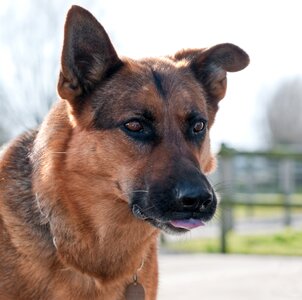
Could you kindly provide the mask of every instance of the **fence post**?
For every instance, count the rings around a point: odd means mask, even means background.
[[[285,159],[281,161],[280,168],[280,184],[282,189],[284,202],[284,222],[285,226],[290,226],[292,222],[291,209],[290,204],[291,206],[291,196],[293,192],[294,188],[293,167],[293,161],[289,159]]]
[[[248,180],[246,180],[247,190],[247,201],[251,203],[253,203],[255,190],[255,169],[254,164],[253,162],[255,159],[255,157],[253,157],[253,161],[252,160],[251,158],[248,158],[247,163],[247,168]],[[253,217],[254,213],[254,206],[252,205],[250,205],[246,207],[247,217]]]
[[[227,253],[227,235],[229,231],[233,228],[233,208],[230,202],[232,199],[234,191],[233,184],[234,184],[233,179],[234,181],[233,167],[232,163],[234,158],[227,156],[221,156],[220,167],[220,180],[223,184],[227,183],[228,187],[224,190],[223,195],[221,201],[221,216],[220,241],[221,253]]]
[[[226,210],[228,207],[224,201],[221,204],[221,208],[220,233],[220,252],[223,253],[227,253],[227,238],[228,230],[227,217]]]

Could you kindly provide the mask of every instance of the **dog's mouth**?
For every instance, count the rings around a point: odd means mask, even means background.
[[[136,204],[132,205],[132,212],[135,217],[142,220],[146,221],[150,223],[154,226],[168,233],[184,233],[189,231],[189,230],[203,226],[205,226],[206,222],[210,220],[214,213],[210,212],[205,213],[195,212],[179,212],[167,214],[164,216],[155,216],[152,214],[145,212],[141,207]]]
[[[181,228],[189,230],[202,226],[206,225],[205,224],[202,220],[190,218],[191,219],[183,220],[173,220],[169,223],[173,226],[177,228]]]

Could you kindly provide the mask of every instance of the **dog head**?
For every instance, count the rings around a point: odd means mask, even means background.
[[[210,48],[183,50],[172,56],[134,60],[118,56],[105,30],[89,12],[75,5],[68,13],[65,28],[65,35],[62,56],[62,65],[58,87],[59,96],[66,101],[73,130],[68,150],[74,159],[66,161],[67,169],[89,179],[91,187],[85,190],[100,196],[99,188],[111,195],[106,201],[119,200],[130,214],[168,232],[183,232],[200,225],[212,218],[216,209],[217,201],[214,190],[205,175],[215,168],[215,161],[210,149],[209,131],[214,121],[219,102],[225,96],[227,80],[226,73],[240,71],[248,65],[249,59],[245,52],[233,44],[220,44]],[[79,180],[74,189],[79,189],[81,185]],[[93,203],[103,200],[96,196]]]

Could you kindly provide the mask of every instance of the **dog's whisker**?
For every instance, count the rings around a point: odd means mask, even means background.
[[[66,154],[68,152],[61,152],[58,151],[54,152],[50,152],[53,154]]]
[[[155,208],[155,205],[151,205],[153,206],[150,206],[142,210],[143,214],[144,213],[150,210]]]
[[[136,190],[132,191],[132,193],[147,193],[150,191],[146,190]]]

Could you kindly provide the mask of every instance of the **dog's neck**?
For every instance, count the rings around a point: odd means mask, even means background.
[[[48,222],[53,245],[56,254],[64,265],[70,265],[82,272],[101,279],[101,281],[110,281],[124,273],[131,283],[140,268],[141,261],[148,255],[150,248],[157,244],[158,231],[146,222],[136,219],[129,212],[128,206],[122,201],[112,201],[109,215],[106,211],[95,212],[96,217],[100,218],[105,225],[99,228],[92,223],[88,223],[88,216],[79,214],[71,204],[81,202],[74,196],[74,202],[69,200],[70,210],[65,210],[58,204],[44,213],[43,208],[48,201],[36,195],[36,200],[38,208],[41,214],[41,219],[44,224]],[[92,215],[92,211],[86,214]],[[70,212],[74,212],[71,216]]]
[[[65,219],[70,219],[70,216],[65,218],[60,211],[57,216],[55,211],[52,211],[52,215],[46,215],[41,208],[40,201],[36,199],[41,215],[41,221],[46,222],[47,217],[54,250],[53,253],[62,266],[58,265],[60,269],[68,268],[70,272],[66,272],[66,276],[73,276],[72,272],[89,274],[81,279],[85,281],[90,279],[98,282],[103,286],[107,284],[112,286],[117,279],[123,277],[125,286],[137,288],[145,285],[141,278],[150,271],[154,267],[155,261],[153,253],[156,253],[158,231],[143,221],[133,219],[131,226],[124,226],[113,221],[114,215],[106,221],[104,216],[99,216],[108,224],[107,228],[100,229],[98,237],[95,235],[94,230],[81,232],[80,228],[86,224],[74,224],[66,223]],[[117,208],[119,212],[122,210]]]

